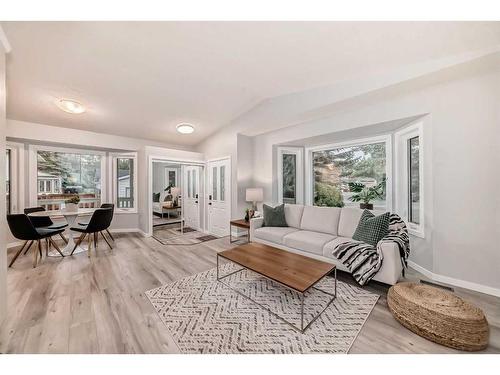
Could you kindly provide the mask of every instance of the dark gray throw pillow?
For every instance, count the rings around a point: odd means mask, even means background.
[[[355,240],[364,242],[374,246],[376,246],[379,241],[388,234],[389,230],[390,213],[388,212],[378,216],[376,216],[371,212],[367,210],[364,210],[357,227],[353,235],[353,239]]]
[[[160,198],[160,193],[153,193],[153,202],[159,202]]]
[[[265,204],[263,206],[263,226],[268,227],[288,227],[285,217],[284,204],[279,205],[273,208]]]

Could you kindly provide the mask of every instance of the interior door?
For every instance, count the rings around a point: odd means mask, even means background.
[[[183,170],[184,185],[183,200],[183,208],[185,225],[194,229],[200,230],[200,181],[201,167],[197,166],[185,166]]]
[[[212,234],[218,236],[228,236],[230,228],[229,223],[231,215],[230,209],[231,211],[230,178],[230,159],[224,159],[210,162],[209,161],[207,170],[208,178],[207,199],[208,211],[208,231]]]

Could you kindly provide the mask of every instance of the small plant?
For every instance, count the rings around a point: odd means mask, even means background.
[[[380,183],[372,187],[368,187],[361,183],[349,183],[349,187],[350,191],[356,193],[348,199],[354,202],[363,202],[359,207],[364,208],[373,209],[372,201],[378,198],[383,198],[385,191],[386,181],[385,177]]]
[[[65,201],[66,204],[79,204],[80,200],[80,199],[79,195],[75,195]]]

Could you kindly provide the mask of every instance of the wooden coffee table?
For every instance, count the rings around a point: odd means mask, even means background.
[[[257,243],[250,243],[241,245],[229,250],[222,251],[217,254],[217,280],[226,286],[255,303],[293,327],[303,333],[329,306],[336,299],[337,289],[337,284],[336,269],[335,265],[286,251],[266,245]],[[275,282],[299,294],[301,306],[300,327],[298,327],[241,292],[233,288],[222,280],[245,269],[250,270]],[[304,326],[304,306],[305,294],[312,289],[315,289],[332,297],[324,308],[308,323]],[[318,288],[314,286],[333,271],[334,274],[335,285],[333,294]],[[219,275],[219,258],[232,262],[241,266],[242,268],[223,276]]]

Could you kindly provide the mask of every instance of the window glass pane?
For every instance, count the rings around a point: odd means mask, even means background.
[[[6,152],[6,210],[7,214],[11,214],[11,150],[7,149]]]
[[[296,204],[296,154],[283,154],[282,166],[283,176],[282,175],[283,184],[282,189],[283,187],[283,203]]]
[[[408,182],[409,186],[409,221],[416,224],[420,224],[420,214],[419,210],[420,206],[420,194],[419,157],[419,136],[412,138],[408,140],[408,162],[409,174],[408,172],[409,180]]]
[[[359,207],[361,203],[366,203],[361,197],[373,196],[369,203],[373,204],[375,208],[385,209],[386,205],[385,181],[386,175],[386,147],[385,142],[381,142],[313,152],[314,194],[314,205],[340,207],[346,206]],[[356,187],[361,188],[362,192],[356,192]]]
[[[170,186],[175,187],[176,187],[176,171],[168,171],[168,182]]]
[[[78,194],[80,198],[80,207],[99,207],[101,202],[101,155],[68,153],[48,151],[37,151],[37,166],[38,192],[37,197],[38,205],[44,207],[49,210],[61,208],[64,201]],[[52,191],[45,191],[50,184]]]
[[[133,189],[134,173],[134,158],[117,158],[117,192],[117,208],[134,208],[134,193]]]
[[[213,191],[212,194],[213,195],[212,198],[213,200],[217,200],[217,167],[213,167],[213,171],[212,186]]]
[[[191,182],[191,170],[188,170],[187,176],[188,180],[188,184],[187,182],[188,188],[188,197],[191,198],[191,193],[192,189]]]
[[[220,200],[223,201],[225,200],[225,166],[221,166],[220,169]]]

